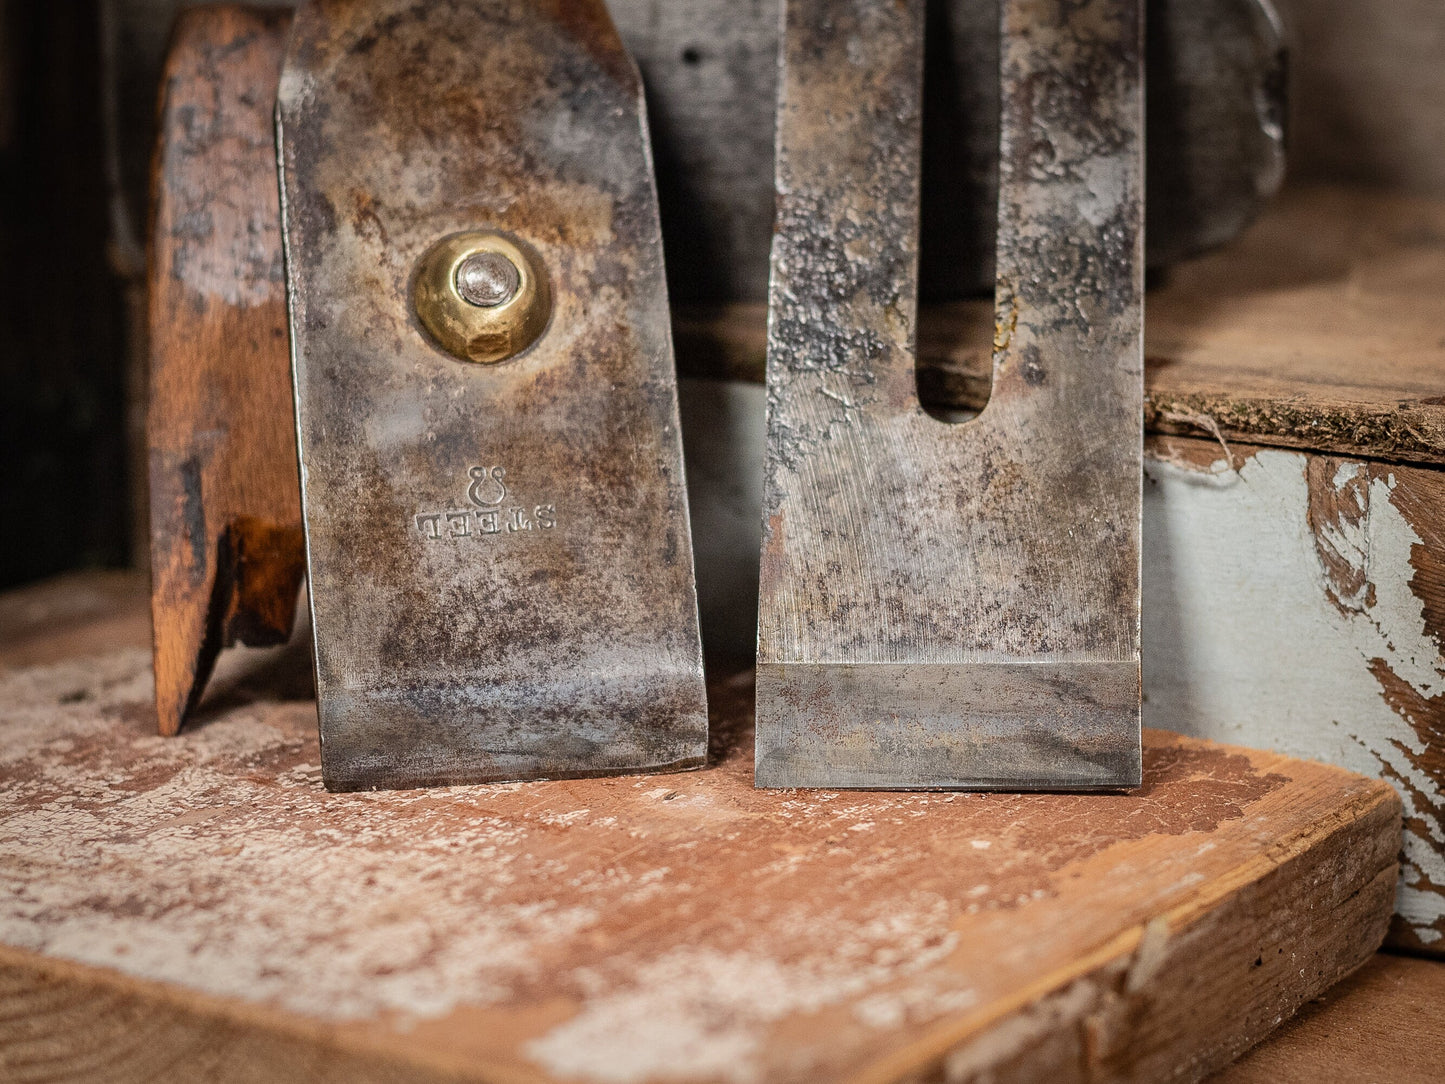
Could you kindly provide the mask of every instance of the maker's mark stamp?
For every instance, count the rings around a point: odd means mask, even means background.
[[[416,528],[423,538],[429,541],[451,538],[511,534],[534,531],[549,531],[556,527],[558,519],[555,505],[550,503],[526,505],[506,503],[513,494],[505,482],[505,469],[500,466],[473,466],[468,469],[469,484],[466,493],[474,508],[417,513],[414,518]]]
[[[505,471],[501,466],[473,467],[468,469],[468,474],[473,480],[467,491],[468,498],[476,505],[480,507],[499,505],[506,498],[508,491],[503,481]]]

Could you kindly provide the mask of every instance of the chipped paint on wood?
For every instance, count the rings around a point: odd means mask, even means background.
[[[735,1082],[942,1073],[950,1058],[985,1073],[1048,1049],[1091,1079],[1158,1079],[1221,1064],[1374,951],[1389,911],[1399,807],[1388,787],[1327,768],[1155,734],[1146,737],[1145,787],[1131,796],[892,794],[758,791],[752,788],[748,674],[714,683],[714,768],[682,776],[460,787],[430,792],[329,794],[321,787],[311,702],[235,701],[176,742],[147,735],[150,679],[143,650],[1,673],[0,943],[166,987],[167,1013],[198,999],[201,1012],[277,1030],[474,1081],[565,1079],[611,1084],[667,1078]]]
[[[1445,661],[1441,658],[1445,555],[1445,480],[1433,471],[1267,449],[1237,449],[1233,468],[1209,442],[1163,440],[1155,446],[1147,468],[1145,531],[1145,720],[1195,734],[1323,760],[1387,779],[1397,787],[1405,804],[1406,826],[1395,943],[1437,952],[1445,949]]]
[[[1370,482],[1368,468],[1362,463],[1325,456],[1308,457],[1306,464],[1309,526],[1324,575],[1327,598],[1347,617],[1363,612],[1377,603],[1368,575]]]

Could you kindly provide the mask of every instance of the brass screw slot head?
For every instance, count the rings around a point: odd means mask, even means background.
[[[421,259],[413,288],[413,305],[420,322],[441,347],[462,360],[486,364],[499,363],[524,351],[538,339],[550,319],[551,297],[545,270],[531,247],[492,231],[472,231],[444,238],[431,247]]]
[[[466,258],[458,268],[456,278],[457,291],[463,299],[476,306],[491,308],[504,304],[515,296],[520,286],[520,272],[506,256],[495,252],[478,252]]]

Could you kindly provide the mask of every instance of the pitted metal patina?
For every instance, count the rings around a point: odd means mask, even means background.
[[[670,275],[677,301],[761,300],[765,295],[773,213],[773,141],[780,0],[609,0],[609,8],[648,85]],[[1148,247],[1150,266],[1161,267],[1232,237],[1262,208],[1284,179],[1286,62],[1283,34],[1271,0],[1148,0],[1149,158]],[[927,11],[921,265],[923,300],[950,300],[992,288],[999,131],[999,0],[935,0]]]
[[[1140,781],[1139,561],[1142,455],[1143,146],[1142,23],[1139,0],[1004,0],[996,343],[992,400],[977,419],[954,425],[932,418],[919,406],[914,375],[924,0],[788,0],[784,31],[777,162],[778,218],[773,254],[768,370],[768,433],[757,693],[757,779],[760,785],[895,788],[1093,789],[1135,785]]]
[[[690,768],[705,762],[707,722],[662,250],[639,78],[598,0],[477,0],[422,5],[405,0],[306,3],[298,12],[278,105],[290,311],[325,783],[334,790]],[[425,255],[446,238],[477,233],[511,239],[518,253],[535,253],[550,290],[549,320],[537,338],[493,364],[473,364],[441,347],[413,311],[414,281]],[[444,287],[502,298],[507,282],[492,286],[448,262]]]

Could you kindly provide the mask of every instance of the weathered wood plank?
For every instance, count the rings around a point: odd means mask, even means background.
[[[151,688],[143,649],[0,673],[0,748],[7,785],[0,789],[0,1070],[21,1079],[392,1080],[807,1080],[1195,1078],[1224,1064],[1368,956],[1384,932],[1395,882],[1399,804],[1388,787],[1332,768],[1150,732],[1143,790],[1116,796],[764,793],[751,788],[750,674],[714,682],[714,763],[697,774],[332,796],[320,787],[313,703],[250,699],[217,711],[176,742],[148,735]]]
[[[288,14],[225,6],[181,15],[164,75],[154,195],[149,282],[150,377],[148,410],[150,529],[157,718],[161,734],[175,734],[198,699],[221,648],[239,641],[255,645],[284,642],[290,632],[304,563],[287,342],[272,112]]]
[[[1407,462],[1445,464],[1445,201],[1334,187],[1292,189],[1241,238],[1216,252],[1178,266],[1147,298],[1146,425],[1151,431],[1225,437],[1257,443]],[[978,411],[987,401],[991,384],[992,302],[974,301],[925,308],[920,312],[918,381],[925,400],[939,406]],[[760,304],[680,310],[676,327],[680,368],[693,375],[762,381],[766,311]]]
[[[1318,1084],[1322,1081],[1356,1081],[1387,1080],[1395,1084],[1436,1084],[1445,1065],[1445,1027],[1439,1008],[1445,1004],[1445,963],[1380,954],[1354,974],[1311,1003],[1269,1039],[1212,1079],[1212,1084]]]
[[[1445,954],[1445,578],[1445,472],[1243,445],[1232,446],[1229,458],[1217,442],[1157,437],[1146,460],[1144,563],[1145,720],[1164,721],[1186,733],[1328,761],[1395,784],[1405,804],[1406,823],[1394,945]]]

